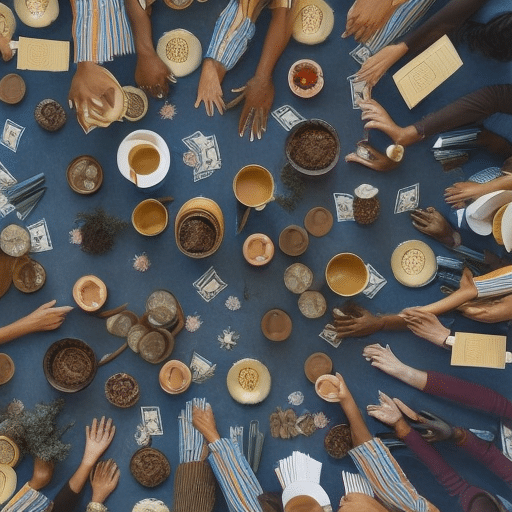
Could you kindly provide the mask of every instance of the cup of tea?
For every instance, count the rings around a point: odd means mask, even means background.
[[[118,150],[117,157],[118,168],[123,176],[140,188],[146,188],[154,187],[162,182],[167,174],[170,164],[170,154],[168,146],[162,137],[156,133],[149,130],[136,130],[127,136],[121,143]]]
[[[235,175],[233,182],[233,188],[235,196],[239,202],[248,207],[254,208],[261,211],[269,202],[274,200],[274,182],[272,174],[265,168],[259,165],[252,164],[244,167]]]
[[[168,213],[166,208],[160,201],[153,199],[146,199],[138,204],[132,212],[132,223],[137,232],[146,236],[154,236],[160,234],[167,227],[168,221]]]

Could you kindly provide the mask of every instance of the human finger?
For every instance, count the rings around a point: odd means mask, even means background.
[[[213,101],[218,111],[222,116],[223,114],[225,109],[225,105],[223,100],[220,96],[216,96]]]

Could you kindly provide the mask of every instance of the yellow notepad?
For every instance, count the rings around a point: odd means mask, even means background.
[[[61,41],[42,39],[19,37],[17,69],[24,70],[49,71],[68,71],[69,67],[70,45],[69,41]]]
[[[408,107],[411,109],[452,75],[463,63],[448,36],[445,35],[437,41],[394,74],[393,78],[398,88]]]
[[[465,366],[482,367],[504,369],[506,362],[506,337],[498,335],[477,334],[473,333],[456,332],[455,337],[455,341],[452,349],[451,364],[457,366]]]

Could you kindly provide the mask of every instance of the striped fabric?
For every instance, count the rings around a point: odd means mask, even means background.
[[[497,296],[512,293],[512,266],[507,266],[481,276],[475,277],[473,280],[478,292],[478,297],[484,297]]]
[[[257,498],[263,491],[254,473],[237,445],[230,440],[224,438],[208,444],[211,452],[208,459],[226,500],[230,512],[263,512]]]
[[[245,18],[238,27],[233,27],[238,8],[238,0],[231,0],[219,17],[216,23],[210,44],[204,58],[211,58],[219,62],[228,70],[232,69],[246,50],[249,42],[255,34],[255,26],[249,17]]]
[[[368,49],[372,55],[409,31],[412,26],[421,19],[436,0],[410,0],[399,6],[383,28],[376,32],[364,45]],[[357,48],[361,48],[363,45],[361,45]]]
[[[380,439],[374,439],[358,446],[349,452],[361,475],[366,477],[373,489],[375,495],[384,505],[392,510],[398,510],[406,512],[432,512],[438,510],[418,493],[409,481],[396,461]]]
[[[504,175],[500,167],[490,167],[476,173],[467,179],[469,181],[479,183],[486,183]]]
[[[90,61],[100,63],[113,60],[115,56],[134,53],[134,45],[131,28],[128,20],[123,0],[71,0],[73,15],[74,62]]]
[[[53,503],[43,494],[33,489],[26,483],[20,490],[5,506],[2,510],[2,512],[48,512],[53,508]]]

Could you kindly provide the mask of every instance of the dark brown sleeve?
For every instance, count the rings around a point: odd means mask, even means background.
[[[490,116],[498,112],[512,114],[512,84],[503,84],[484,87],[459,99],[440,110],[426,116],[414,125],[420,135],[424,137],[428,137],[434,134],[470,124],[481,122]]]
[[[54,500],[54,504],[52,512],[72,512],[76,507],[80,498],[81,493],[74,493],[69,486],[69,482],[67,482],[61,489],[58,493]]]
[[[408,34],[402,40],[408,47],[409,53],[416,54],[422,51],[432,44],[445,34],[449,34],[459,27],[483,5],[489,0],[450,0],[446,5],[419,27]]]

